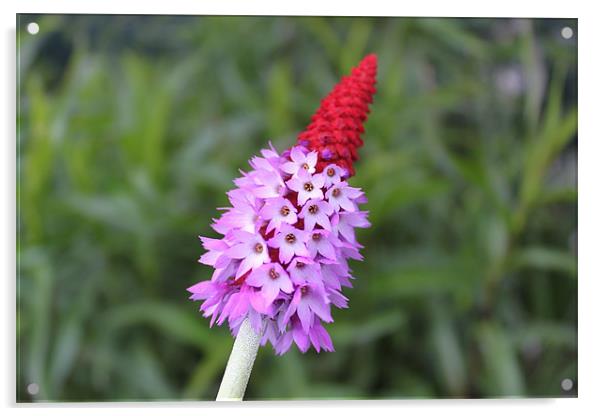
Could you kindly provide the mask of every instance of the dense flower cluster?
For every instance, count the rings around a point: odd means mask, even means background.
[[[255,157],[249,162],[253,169],[234,181],[238,187],[227,194],[232,205],[219,219],[214,220],[213,228],[225,237],[218,239],[200,237],[206,252],[198,261],[215,268],[211,280],[201,282],[189,288],[192,300],[204,300],[201,309],[206,317],[211,317],[211,325],[228,320],[232,332],[236,334],[243,320],[248,317],[254,330],[263,334],[262,345],[269,341],[279,355],[286,352],[294,341],[301,351],[305,352],[311,344],[318,351],[322,350],[333,351],[333,344],[322,323],[332,322],[331,307],[347,308],[347,298],[340,292],[343,286],[351,287],[351,275],[347,262],[347,258],[362,259],[359,250],[362,246],[356,241],[354,227],[368,227],[367,212],[359,210],[358,204],[366,201],[363,192],[346,183],[347,172],[336,164],[329,165],[320,173],[316,173],[317,153],[298,145],[281,156],[273,148],[262,151],[262,157]]]
[[[354,174],[353,162],[358,159],[357,148],[363,144],[361,136],[375,89],[377,64],[376,55],[367,55],[348,77],[343,78],[321,103],[310,124],[298,137],[298,145],[280,155],[272,146],[250,161],[252,170],[234,181],[237,188],[227,193],[232,206],[211,226],[224,237],[220,239],[200,237],[206,251],[198,261],[214,268],[211,280],[201,282],[189,288],[192,300],[202,300],[201,310],[205,317],[210,317],[210,325],[227,322],[235,336],[243,321],[248,318],[255,332],[262,335],[262,346],[270,341],[278,355],[286,352],[294,342],[303,353],[312,345],[317,350],[334,351],[331,339],[323,324],[332,322],[331,307],[347,308],[347,299],[342,293],[342,287],[351,287],[351,275],[347,262],[348,258],[361,260],[360,246],[355,237],[355,228],[368,227],[367,213],[357,206],[366,201],[362,190],[349,186],[347,179]]]

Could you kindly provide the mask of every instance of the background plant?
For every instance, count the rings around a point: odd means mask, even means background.
[[[366,129],[366,143],[353,185],[367,191],[372,229],[360,231],[366,262],[354,264],[355,289],[348,292],[351,309],[334,315],[337,324],[329,327],[337,353],[301,355],[294,350],[280,358],[268,350],[260,350],[246,398],[490,397],[508,395],[556,396],[564,394],[559,385],[563,378],[577,380],[576,159],[576,40],[559,36],[564,25],[577,30],[576,20],[265,17],[19,16],[18,262],[17,385],[19,400],[32,400],[25,387],[35,381],[41,388],[35,400],[213,399],[233,341],[224,328],[210,330],[186,296],[185,288],[207,277],[210,270],[195,263],[202,251],[196,235],[210,235],[209,220],[226,201],[224,193],[247,158],[271,139],[280,150],[288,147],[307,123],[318,99],[368,51],[379,54],[379,89]],[[31,20],[40,23],[40,34],[31,36],[24,29]]]

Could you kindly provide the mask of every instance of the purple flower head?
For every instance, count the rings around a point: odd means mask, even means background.
[[[312,347],[317,351],[334,351],[333,344],[323,324],[332,322],[331,307],[346,308],[349,300],[342,293],[343,287],[351,287],[351,276],[347,259],[361,259],[354,229],[368,227],[367,212],[359,210],[358,205],[366,201],[362,190],[349,186],[346,180],[348,172],[334,163],[317,172],[317,154],[299,145],[281,155],[271,146],[249,162],[252,170],[235,180],[236,188],[227,193],[232,207],[224,208],[222,216],[214,221],[213,228],[222,238],[200,237],[205,252],[198,261],[213,268],[212,277],[189,288],[192,300],[201,301],[201,311],[205,317],[210,318],[210,325],[228,323],[234,336],[244,319],[248,318],[254,330],[263,334],[261,341],[262,345],[270,342],[277,354],[284,354],[294,343],[303,353]]]

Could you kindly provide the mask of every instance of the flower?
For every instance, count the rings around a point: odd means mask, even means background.
[[[285,162],[282,166],[282,171],[283,171],[291,175],[296,176],[299,171],[303,170],[310,174],[314,173],[317,160],[317,152],[310,152],[306,154],[306,149],[302,147],[295,147],[291,150],[290,155],[291,161]]]
[[[281,176],[272,170],[258,170],[254,172],[253,178],[260,186],[253,189],[252,193],[255,197],[262,198],[269,198],[282,196],[286,190]],[[255,159],[261,159],[260,157]]]
[[[281,197],[268,199],[260,211],[260,215],[262,219],[269,221],[267,225],[266,231],[269,232],[275,229],[279,230],[282,223],[295,224],[297,221],[297,210],[289,200]]]
[[[309,254],[305,243],[307,242],[308,233],[304,231],[284,223],[279,232],[268,242],[270,246],[279,249],[279,260],[284,264],[289,263],[294,255],[301,256],[308,256]]]
[[[307,244],[307,249],[311,258],[316,258],[317,254],[319,254],[324,257],[331,260],[336,260],[335,245],[339,245],[333,234],[326,230],[315,230],[312,231]]]
[[[310,281],[318,279],[321,273],[321,269],[319,265],[310,258],[299,257],[295,257],[289,265],[287,269],[290,278],[292,282],[296,285],[302,285]]]
[[[347,182],[341,182],[335,184],[327,191],[326,196],[328,199],[329,203],[334,209],[341,208],[347,211],[355,211],[356,207],[352,200],[353,199],[357,199],[362,196],[362,192],[357,188],[353,188],[347,185]]]
[[[317,199],[311,199],[305,203],[298,217],[304,219],[304,230],[313,230],[316,224],[317,224],[328,230],[331,230],[330,220],[330,216],[334,211],[333,207],[325,201]]]
[[[218,220],[214,220],[213,228],[219,233],[224,234],[228,229],[235,228],[250,232],[255,232],[256,219],[257,213],[255,197],[241,189],[235,189],[228,192],[228,197],[233,207],[225,209],[226,213]]]
[[[293,292],[293,285],[288,275],[279,263],[271,263],[262,266],[250,274],[246,281],[248,285],[261,288],[261,294],[267,305],[271,305],[281,291],[286,294]]]
[[[234,180],[235,188],[227,193],[231,206],[223,209],[221,217],[213,221],[212,227],[222,238],[199,237],[205,252],[198,261],[213,268],[212,279],[200,282],[188,288],[192,300],[201,302],[200,310],[210,321],[210,325],[228,323],[232,333],[236,335],[243,321],[247,318],[255,332],[262,333],[261,344],[271,343],[277,355],[283,354],[294,344],[304,353],[312,346],[317,351],[335,351],[324,324],[333,322],[331,307],[348,308],[348,299],[342,293],[343,288],[352,286],[348,259],[361,260],[360,245],[356,239],[355,228],[368,228],[367,212],[359,210],[359,205],[366,202],[365,194],[358,188],[351,187],[347,182],[354,173],[352,162],[358,158],[356,150],[361,144],[360,136],[374,89],[376,58],[371,54],[324,99],[307,130],[299,135],[297,145],[281,154],[271,145],[249,161],[251,170]]]
[[[238,243],[229,248],[226,252],[226,255],[232,259],[242,259],[239,266],[236,275],[236,279],[251,269],[257,268],[262,264],[268,261],[269,257],[267,251],[266,243],[260,235],[253,234],[242,230],[233,230],[232,233]]]
[[[285,323],[295,312],[302,326],[306,333],[309,332],[310,325],[313,321],[314,315],[318,316],[323,322],[333,322],[330,311],[330,302],[323,288],[320,284],[307,284],[297,288],[290,302],[284,317]]]
[[[354,228],[366,228],[371,225],[367,219],[368,212],[364,211],[357,211],[355,212],[341,212],[336,214],[333,218],[333,231],[343,237],[348,243],[356,244],[356,241]]]
[[[293,176],[290,180],[286,182],[287,186],[298,194],[298,199],[297,201],[298,205],[302,205],[309,199],[323,199],[323,192],[321,189],[325,182],[324,175],[312,175],[304,170],[300,170],[297,174],[297,176]]]
[[[342,168],[335,164],[330,164],[324,168],[324,172],[326,173],[325,178],[325,186],[328,187],[331,185],[341,182],[342,178],[347,175],[346,170]]]

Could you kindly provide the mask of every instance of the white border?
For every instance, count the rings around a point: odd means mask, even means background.
[[[392,0],[343,1],[306,0],[291,2],[272,0],[259,0],[250,2],[246,0],[207,1],[173,0],[166,2],[151,2],[147,0],[131,0],[127,2],[113,2],[93,0],[84,1],[76,0],[21,0],[16,8],[19,13],[102,13],[125,14],[220,14],[243,15],[316,15],[347,16],[385,16],[389,15],[408,16],[447,16],[470,17],[556,17],[571,18],[576,16],[583,7],[579,6],[580,1],[561,1],[547,0],[543,3],[520,0],[505,0],[501,2],[488,2],[473,0],[457,0],[453,1],[433,0],[407,1],[396,4]]]
[[[510,412],[532,412],[566,416],[568,412],[588,414],[590,409],[600,408],[599,393],[602,349],[600,331],[602,274],[596,260],[600,254],[602,173],[600,169],[602,153],[602,135],[596,122],[600,117],[600,78],[602,74],[601,47],[601,18],[592,1],[540,1],[508,0],[492,2],[463,0],[445,1],[424,0],[399,2],[381,0],[334,2],[307,0],[288,3],[281,1],[228,1],[214,2],[171,0],[165,2],[135,1],[125,2],[60,0],[48,1],[21,0],[16,4],[2,4],[0,18],[4,24],[2,47],[2,89],[5,93],[1,115],[6,134],[1,152],[3,176],[0,189],[3,195],[2,214],[1,264],[5,267],[2,310],[4,314],[1,324],[4,337],[0,344],[3,374],[0,380],[1,403],[14,413],[15,293],[15,33],[16,13],[100,13],[123,14],[226,14],[327,15],[501,17],[562,17],[579,18],[577,34],[579,45],[579,222],[579,399],[541,400],[482,400],[476,401],[422,400],[398,401],[296,402],[223,404],[180,402],[175,403],[74,405],[20,406],[26,414],[41,410],[46,414],[79,414],[82,408],[93,414],[140,411],[150,415],[163,415],[167,408],[194,415],[225,410],[261,415],[281,413],[306,415],[318,411],[344,413],[363,412],[374,407],[378,413],[469,415],[506,415]]]

